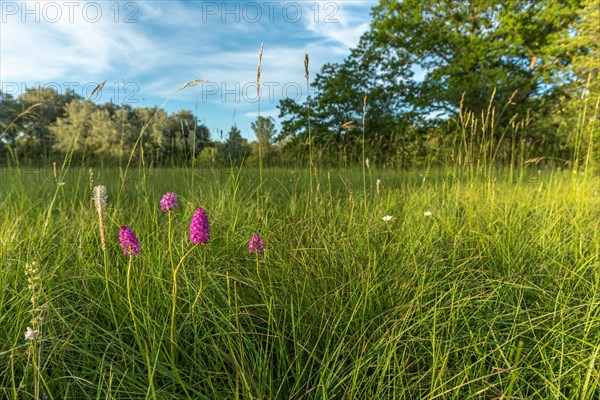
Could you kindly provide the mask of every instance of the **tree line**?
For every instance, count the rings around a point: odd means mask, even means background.
[[[94,104],[71,91],[61,94],[52,88],[28,88],[18,97],[0,92],[0,144],[0,159],[5,162],[12,160],[33,163],[68,156],[74,163],[120,165],[129,161],[130,157],[140,158],[152,165],[169,165],[180,166],[189,164],[192,160],[212,164],[240,164],[245,161],[254,162],[259,152],[268,163],[274,158],[276,151],[272,143],[276,132],[273,118],[259,117],[250,125],[259,140],[250,143],[243,138],[238,127],[234,125],[229,129],[225,142],[213,141],[209,130],[189,109],[171,113],[156,107],[132,107],[128,105],[117,105],[112,103]]]

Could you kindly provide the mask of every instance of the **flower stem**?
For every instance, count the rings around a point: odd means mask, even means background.
[[[101,242],[101,247],[105,255],[106,255],[106,241],[105,236],[104,215],[104,211],[101,207],[97,207],[97,211],[99,220],[99,230]]]
[[[170,261],[172,270],[174,269],[174,265],[172,249],[172,236],[171,238],[172,224],[171,212],[170,210],[167,212],[168,216],[168,244]]]
[[[126,286],[128,302],[130,312],[134,327],[134,335],[135,337],[141,352],[145,355],[149,386],[153,396],[153,398],[156,398],[156,394],[152,375],[152,371],[148,349],[142,344],[133,308],[131,297],[131,272],[132,268],[133,254],[130,254],[127,272],[126,281]]]
[[[255,256],[256,264],[256,269],[257,277],[261,278],[260,277],[259,270],[259,260],[258,251],[256,251],[255,254],[256,258]]]
[[[177,307],[177,294],[178,290],[177,277],[178,271],[182,264],[185,258],[195,249],[197,245],[194,245],[186,252],[180,260],[178,264],[172,270],[172,278],[173,282],[172,289],[172,298],[171,321],[170,333],[171,349],[171,360],[173,372],[176,373],[177,355],[176,315]]]

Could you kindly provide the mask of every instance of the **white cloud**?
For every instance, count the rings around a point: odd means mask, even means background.
[[[275,108],[270,108],[272,109],[262,110],[261,108],[261,112],[260,114],[261,116],[266,118],[270,117],[275,118],[279,115],[279,110]],[[254,119],[258,117],[258,113],[256,109],[255,111],[251,112],[247,112],[243,114],[242,115],[242,116]]]
[[[374,2],[370,1],[354,1],[350,2],[320,2],[321,6],[320,20],[308,18],[306,28],[323,39],[325,43],[337,44],[341,51],[347,54],[348,50],[354,47],[358,44],[360,38],[369,28],[369,20],[366,16]]]
[[[167,59],[167,52],[144,37],[135,25],[116,25],[110,20],[101,20],[94,24],[76,19],[71,23],[67,18],[55,23],[44,21],[37,22],[33,19],[23,22],[18,19],[7,19],[2,28],[2,36],[0,40],[2,63],[0,78],[3,82],[73,82],[86,83],[90,81],[101,81],[105,79],[127,79],[123,71],[133,71],[138,74],[160,64],[162,59]]]

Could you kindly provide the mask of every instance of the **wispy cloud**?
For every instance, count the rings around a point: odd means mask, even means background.
[[[346,2],[320,2],[322,10],[320,19],[307,19],[306,29],[322,39],[323,45],[337,48],[338,52],[347,54],[349,50],[357,45],[362,34],[368,30],[369,22],[365,16],[369,14],[370,8],[375,4],[371,1],[350,1]]]

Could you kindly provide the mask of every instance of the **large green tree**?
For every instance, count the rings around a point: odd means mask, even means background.
[[[312,83],[312,97],[301,103],[288,98],[281,101],[279,106],[282,128],[278,140],[284,142],[288,153],[292,152],[299,156],[307,155],[308,129],[310,125],[312,141],[317,160],[324,162],[338,162],[341,156],[346,161],[356,161],[362,157],[363,132],[367,153],[371,160],[383,160],[386,154],[395,153],[410,134],[407,129],[416,116],[406,104],[405,100],[411,91],[408,84],[395,84],[381,79],[379,70],[369,58],[365,56],[367,42],[363,39],[358,47],[351,52],[350,56],[341,63],[329,63],[324,65]]]
[[[198,124],[195,115],[189,110],[181,110],[171,116],[175,126],[174,136],[177,138],[178,144],[178,148],[180,159],[189,160],[193,157],[196,157],[210,141],[210,131],[204,124]]]
[[[170,159],[174,148],[172,144],[172,132],[175,128],[173,122],[165,111],[152,106],[151,108],[135,108],[135,114],[134,125],[138,133],[142,132],[142,146],[147,159],[155,165],[164,163],[168,159]]]
[[[28,88],[16,98],[10,94],[0,92],[0,140],[3,148],[0,152],[0,158],[6,158],[11,151],[13,155],[30,160],[39,160],[48,158],[52,152],[52,135],[50,135],[50,127],[60,118],[64,116],[65,110],[64,106],[77,97],[71,90],[61,94],[51,87],[45,88]]]
[[[572,71],[575,78],[568,88],[562,100],[554,108],[553,117],[551,121],[565,131],[570,143],[576,150],[573,157],[573,162],[578,162],[586,165],[590,162],[594,163],[596,168],[600,167],[600,126],[598,119],[600,104],[600,0],[584,0],[574,27],[574,33],[565,39],[564,45],[574,56],[572,60]]]
[[[15,100],[13,96],[7,93],[3,93],[0,89],[0,160],[3,160],[7,158],[10,152],[10,146],[12,146],[19,131],[20,127],[18,120],[21,110],[19,103]]]
[[[315,94],[309,102],[303,104],[287,99],[280,103],[280,116],[284,119],[280,138],[299,149],[306,143],[306,132],[310,121],[316,149],[320,147],[341,153],[362,143],[362,114],[365,109],[364,134],[368,152],[383,158],[420,152],[420,144],[426,137],[427,127],[457,115],[461,109],[471,111],[477,119],[492,105],[495,125],[507,126],[512,118],[535,115],[534,124],[544,120],[551,114],[554,104],[573,90],[572,83],[580,81],[574,67],[579,57],[585,58],[583,70],[588,70],[593,39],[577,26],[593,24],[592,18],[582,11],[598,0],[516,0],[511,2],[495,0],[469,1],[447,0],[381,0],[372,10],[373,19],[371,25],[349,57],[340,64],[326,64],[313,82]],[[549,143],[554,131],[539,123],[536,128],[529,127],[528,134],[542,136]],[[363,95],[368,101],[363,109]],[[505,133],[499,129],[495,132],[500,136]]]
[[[198,124],[194,115],[189,111],[185,110],[169,115],[163,110],[155,107],[133,109],[128,106],[119,106],[112,104],[96,105],[88,101],[77,99],[65,106],[65,116],[58,119],[51,129],[55,151],[62,154],[72,154],[75,158],[86,161],[115,162],[123,163],[133,153],[144,155],[146,161],[154,165],[165,164],[182,165],[189,161],[194,153],[199,154],[210,139],[210,133],[204,125]]]
[[[271,144],[277,132],[273,118],[269,117],[259,116],[256,121],[251,122],[251,128],[255,134],[259,143],[266,148]]]

